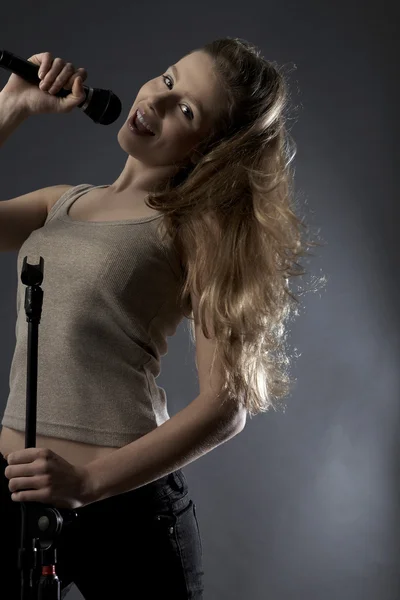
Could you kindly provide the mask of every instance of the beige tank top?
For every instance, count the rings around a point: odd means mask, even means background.
[[[27,351],[28,325],[24,306],[26,286],[21,282],[21,268],[25,255],[30,264],[38,264],[40,255],[44,258],[43,301],[42,314],[39,326],[37,407],[37,434],[67,439],[99,445],[121,447],[140,437],[169,419],[165,389],[157,386],[156,379],[160,372],[160,357],[167,353],[167,336],[173,336],[183,316],[177,302],[182,274],[180,259],[172,245],[161,239],[158,227],[163,215],[113,222],[92,222],[72,220],[67,213],[71,204],[84,193],[97,186],[82,184],[69,189],[53,206],[43,227],[33,231],[23,244],[18,254],[16,343],[11,365],[8,398],[1,425],[21,431],[25,430]]]

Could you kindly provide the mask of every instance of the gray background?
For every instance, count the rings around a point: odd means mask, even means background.
[[[291,372],[298,380],[284,413],[268,413],[252,419],[240,435],[184,469],[197,505],[204,549],[206,600],[370,600],[397,600],[399,591],[398,471],[399,371],[398,313],[399,299],[397,238],[399,215],[393,172],[398,161],[398,50],[395,39],[398,34],[394,4],[349,1],[263,2],[154,2],[148,3],[114,2],[107,5],[70,0],[67,4],[47,1],[9,3],[0,23],[1,47],[26,57],[46,50],[88,70],[88,84],[111,89],[122,99],[124,109],[118,121],[107,127],[96,125],[78,110],[68,115],[43,115],[24,123],[1,149],[1,199],[7,199],[52,184],[111,183],[116,179],[127,158],[115,139],[143,82],[158,74],[192,48],[223,35],[243,37],[259,45],[265,57],[296,68],[290,76],[294,104],[299,106],[292,133],[297,143],[297,191],[308,201],[310,224],[320,228],[326,245],[306,267],[316,274],[325,273],[329,281],[323,293],[305,295],[301,315],[292,328],[291,342],[302,354]],[[158,383],[167,390],[171,416],[196,397],[199,387],[186,322],[182,323],[175,337],[171,338]],[[1,254],[0,389],[4,411],[15,335],[16,252]],[[82,598],[75,586],[68,598]],[[0,72],[1,88],[9,76]]]

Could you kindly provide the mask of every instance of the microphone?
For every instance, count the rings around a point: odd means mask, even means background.
[[[122,108],[121,100],[110,90],[95,88],[91,88],[83,85],[86,96],[84,101],[77,108],[82,108],[83,112],[88,116],[96,123],[107,125],[113,123],[120,115]],[[12,53],[5,50],[0,50],[0,66],[33,84],[39,86],[41,80],[38,76],[39,66]],[[73,92],[63,88],[54,95],[60,97],[65,97]]]

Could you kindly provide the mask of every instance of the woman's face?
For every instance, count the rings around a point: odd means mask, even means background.
[[[127,120],[118,133],[118,139],[121,146],[129,155],[150,166],[164,166],[184,164],[194,148],[208,133],[221,108],[222,102],[220,87],[213,69],[213,58],[201,51],[196,51],[177,62],[174,67],[170,67],[162,74],[144,84],[139,91]],[[136,115],[139,108],[155,135],[139,135],[130,130],[129,125]]]

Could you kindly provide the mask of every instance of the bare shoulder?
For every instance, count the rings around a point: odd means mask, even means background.
[[[59,184],[46,188],[47,204],[47,212],[50,212],[51,209],[57,201],[63,195],[70,189],[76,186],[67,184]]]
[[[61,196],[74,186],[67,184],[61,184],[43,188],[9,199],[0,202],[0,251],[12,251],[19,250],[22,244],[33,231],[43,226],[50,210]]]

